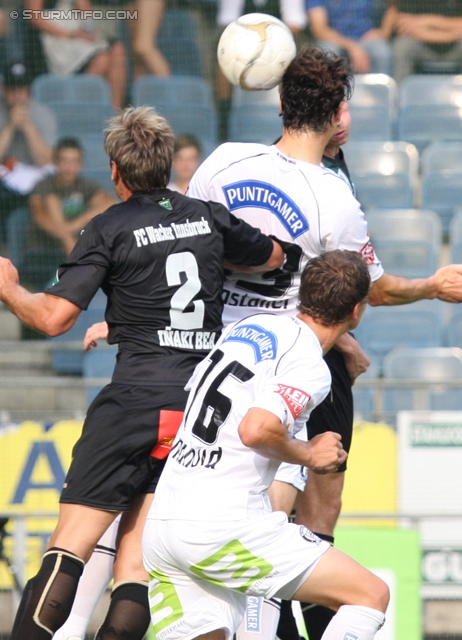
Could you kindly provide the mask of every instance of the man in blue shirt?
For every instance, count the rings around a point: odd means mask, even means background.
[[[330,49],[339,55],[346,54],[350,60],[354,73],[366,73],[370,72],[391,74],[391,48],[388,41],[392,30],[388,27],[387,12],[380,28],[375,28],[375,4],[370,0],[358,0],[353,3],[346,0],[305,0],[310,28],[313,36],[319,45],[326,49]]]

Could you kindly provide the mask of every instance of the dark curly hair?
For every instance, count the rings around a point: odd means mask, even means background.
[[[351,97],[353,82],[353,76],[345,58],[338,56],[334,53],[317,48],[308,47],[300,52],[291,62],[282,79],[281,96],[283,124],[286,129],[294,131],[309,130],[320,134],[325,132],[336,114],[343,99]]]
[[[308,315],[324,326],[335,326],[344,322],[357,304],[366,300],[370,289],[371,283],[368,267],[361,254],[355,251],[343,250],[333,250],[320,255],[309,260],[302,274],[299,292],[299,301],[298,308],[300,312]]]

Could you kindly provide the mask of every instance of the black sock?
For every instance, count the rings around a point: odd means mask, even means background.
[[[67,619],[71,610],[80,577],[83,571],[84,561],[64,549],[52,548],[45,553],[39,573],[27,582],[15,620],[10,640],[49,640],[57,629],[61,627]]]
[[[126,640],[142,640],[149,627],[150,619],[150,612],[148,596],[148,584],[143,582],[120,582],[115,584],[111,596],[111,600],[107,615],[103,623],[95,636],[95,640],[114,640],[120,638]]]
[[[309,640],[320,640],[324,632],[330,621],[335,614],[333,610],[323,606],[306,603],[301,603],[302,612],[305,624],[308,634]],[[335,537],[325,534],[313,532],[317,536],[333,545]]]
[[[277,637],[281,640],[299,640],[300,636],[292,610],[292,601],[282,600],[281,602],[280,617],[277,630]]]

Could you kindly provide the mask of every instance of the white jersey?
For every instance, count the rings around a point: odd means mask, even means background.
[[[250,143],[227,143],[222,145],[204,161],[192,178],[187,195],[199,199],[216,201],[225,205],[231,212],[264,232],[290,244],[286,251],[287,259],[283,270],[279,269],[263,274],[231,274],[225,281],[223,321],[225,325],[254,313],[267,312],[288,315],[296,315],[301,272],[309,259],[328,251],[338,249],[359,251],[363,254],[369,267],[372,282],[383,275],[383,269],[370,242],[365,219],[359,204],[342,178],[324,167],[292,159],[281,153],[276,147]]]
[[[263,408],[275,414],[293,435],[303,427],[312,409],[324,399],[330,389],[331,375],[324,361],[320,343],[313,331],[297,317],[282,317],[272,314],[257,314],[227,327],[214,349],[204,361],[198,365],[187,387],[190,393],[183,420],[160,480],[148,518],[187,520],[239,520],[262,515],[272,510],[265,492],[275,476],[279,462],[263,457],[242,443],[238,434],[238,426],[251,407]]]

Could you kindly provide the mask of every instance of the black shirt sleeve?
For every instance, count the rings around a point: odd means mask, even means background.
[[[58,281],[45,291],[49,294],[64,298],[85,310],[107,275],[111,262],[110,251],[98,226],[96,218],[87,225],[70,255],[58,269]]]
[[[253,227],[244,221],[238,218],[228,211],[223,205],[216,203],[208,203],[213,209],[213,219],[218,230],[222,233],[224,240],[224,258],[233,264],[251,266],[258,266],[267,262],[272,254],[273,248],[273,244],[272,240],[258,229]]]

